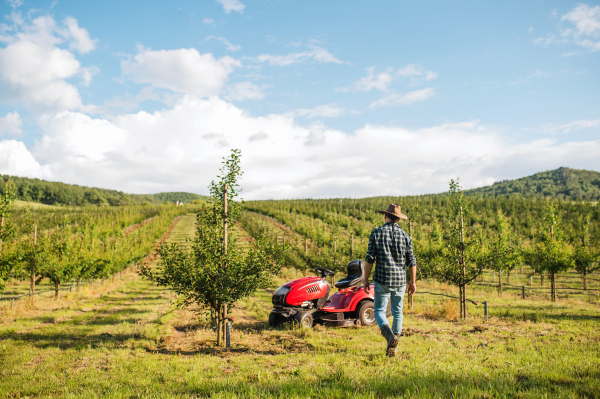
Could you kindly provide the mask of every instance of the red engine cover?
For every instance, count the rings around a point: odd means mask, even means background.
[[[328,283],[319,277],[305,277],[290,282],[284,285],[291,288],[291,291],[287,294],[286,301],[287,305],[294,306],[299,306],[304,302],[320,298],[326,295],[329,287]]]

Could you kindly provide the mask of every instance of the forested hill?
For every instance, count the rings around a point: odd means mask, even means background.
[[[0,175],[0,193],[4,194],[4,187],[9,178],[14,182],[17,190],[17,199],[20,200],[41,203],[51,205],[71,205],[75,206],[88,205],[102,205],[115,206],[126,205],[155,204],[165,202],[178,202],[188,203],[197,199],[204,199],[205,197],[197,194],[181,192],[170,192],[144,195],[136,194],[127,194],[121,191],[72,185],[59,182],[51,182],[43,180],[4,175]]]
[[[573,169],[562,167],[554,170],[537,173],[533,175],[513,180],[506,180],[494,183],[493,185],[469,190],[465,190],[465,194],[476,195],[481,195],[494,197],[500,195],[518,195],[526,197],[546,197],[579,200],[584,200],[597,201],[600,197],[600,172],[584,170]]]

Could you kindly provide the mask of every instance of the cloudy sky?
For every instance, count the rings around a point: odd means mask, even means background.
[[[459,177],[465,189],[560,167],[600,170],[600,4],[545,0],[482,2],[310,0],[81,1],[71,0],[48,1],[0,0],[0,173],[141,193],[172,191],[207,192],[207,185],[217,174],[221,159],[233,148],[242,149],[244,198],[354,197],[415,194],[446,191],[449,179]]]

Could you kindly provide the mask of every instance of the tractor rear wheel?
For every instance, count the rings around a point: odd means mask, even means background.
[[[374,305],[372,301],[367,300],[360,303],[359,304],[356,311],[356,317],[360,322],[362,326],[368,326],[376,324],[375,314],[374,309]]]

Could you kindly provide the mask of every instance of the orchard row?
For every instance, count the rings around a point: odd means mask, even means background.
[[[72,208],[50,208],[33,210],[28,207],[14,210],[9,214],[4,215],[4,231],[0,256],[0,290],[7,280],[28,281],[29,293],[35,293],[37,284],[44,279],[49,279],[55,290],[55,297],[58,297],[61,284],[73,280],[79,285],[83,280],[92,282],[110,277],[141,261],[150,254],[155,247],[156,243],[168,230],[175,218],[190,211],[189,207],[178,207],[170,205],[136,206],[113,208],[91,206]]]

